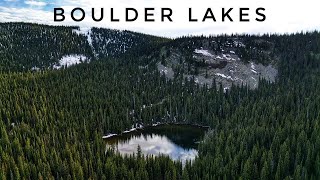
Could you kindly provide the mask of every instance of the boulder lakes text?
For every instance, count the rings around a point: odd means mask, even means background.
[[[133,22],[140,18],[141,18],[146,22],[153,22],[157,21],[162,22],[173,22],[172,16],[174,12],[171,8],[160,8],[160,17],[155,17],[155,8],[144,8],[143,13],[134,8],[126,8],[122,10],[125,16],[121,19],[114,14],[115,9],[111,7],[107,13],[104,8],[91,8],[91,17],[87,17],[84,9],[78,7],[71,10],[70,14],[66,14],[63,8],[54,8],[54,22],[63,22],[66,18],[66,16],[70,16],[72,20],[76,22],[80,22],[87,18],[91,18],[94,22],[99,22],[107,20],[111,22]],[[210,8],[203,12],[203,16],[199,17],[195,17],[191,8],[188,9],[188,18],[189,22],[204,22],[211,21],[215,22],[219,21],[224,22],[232,22],[236,21],[241,22],[249,22],[252,20],[259,22],[266,21],[265,8],[261,7],[255,8],[255,13],[250,13],[251,8],[222,8],[218,10]],[[234,17],[236,13],[240,16]],[[108,13],[107,17],[104,16]]]

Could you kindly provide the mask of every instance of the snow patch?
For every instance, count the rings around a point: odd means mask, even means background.
[[[253,62],[251,62],[251,71],[256,74],[257,74],[256,68]]]
[[[88,60],[88,58],[86,56],[82,55],[67,55],[63,56],[59,61],[59,64],[58,65],[54,65],[53,69],[59,69],[63,67],[63,66],[67,66],[68,67],[74,65],[79,64]]]
[[[228,90],[229,91],[230,88],[229,87],[225,87],[223,91],[224,91],[225,94]]]
[[[210,57],[214,57],[210,52],[209,54],[208,50],[199,49],[195,49],[195,51],[194,52],[198,54],[202,54],[202,55]]]
[[[215,73],[215,75],[220,76],[220,77],[232,80],[234,79],[230,76],[228,76],[224,74],[219,73]]]
[[[137,131],[138,129],[142,129],[145,127],[141,124],[138,124],[138,123],[134,126],[133,124],[132,127],[130,130],[123,131],[121,134],[124,134],[129,133],[135,131]],[[116,136],[119,134],[113,134],[111,133],[107,135],[102,137],[104,139],[110,138],[114,136]],[[134,127],[136,126],[136,128]]]
[[[133,124],[132,127],[130,130],[125,130],[127,131],[122,132],[122,134],[125,133],[127,133],[139,130],[139,129],[143,129],[144,127],[142,124],[136,123],[135,127]]]
[[[257,74],[257,71],[256,71],[252,69],[251,70],[252,72],[256,74]]]
[[[104,139],[105,139],[118,135],[116,134],[110,134],[105,136],[101,137]]]
[[[160,125],[162,123],[158,122],[155,122],[157,123],[153,123],[152,126],[155,127]]]
[[[255,67],[254,63],[251,62],[251,69],[255,70]]]

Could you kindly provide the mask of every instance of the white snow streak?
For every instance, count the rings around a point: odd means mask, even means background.
[[[92,32],[90,27],[79,27],[79,31],[78,29],[73,29],[73,33],[74,32],[79,35],[82,35],[87,36],[87,40],[90,46],[92,46],[92,40],[91,36]]]
[[[118,135],[116,134],[110,134],[105,136],[101,137],[104,139],[105,139]]]
[[[195,51],[194,52],[198,54],[202,54],[202,55],[210,57],[214,57],[210,52],[209,54],[208,50],[199,49],[195,49]]]
[[[257,72],[255,66],[253,62],[251,62],[251,71],[256,74],[257,74]]]
[[[98,57],[98,54],[96,53],[92,43],[93,42],[92,35],[92,28],[88,27],[79,27],[79,29],[73,29],[73,32],[79,35],[83,35],[87,37],[88,44],[89,44],[92,50],[94,55],[96,56],[94,57]]]
[[[220,76],[220,77],[232,80],[234,79],[230,76],[224,75],[226,74],[217,73],[214,75]]]

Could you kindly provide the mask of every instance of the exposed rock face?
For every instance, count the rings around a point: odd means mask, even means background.
[[[160,72],[161,73],[165,75],[168,79],[173,79],[174,77],[174,72],[172,68],[171,67],[167,67],[163,65],[160,63],[159,64],[158,62],[157,67]]]
[[[158,70],[167,76],[165,77],[172,79],[175,73],[173,69],[180,67],[185,70],[183,76],[190,79],[194,78],[195,82],[201,85],[207,85],[211,86],[215,78],[217,83],[222,83],[224,89],[229,89],[232,85],[232,84],[241,86],[242,84],[247,85],[252,89],[258,88],[259,79],[264,79],[273,83],[279,71],[272,65],[264,65],[256,63],[253,60],[245,63],[236,53],[234,48],[226,48],[220,52],[215,52],[211,50],[201,47],[195,49],[192,53],[192,63],[196,63],[196,66],[192,66],[190,71],[190,60],[188,61],[185,55],[178,49],[171,49],[171,54],[163,62],[165,62],[166,66],[158,62]],[[241,41],[237,41],[237,46],[245,46]],[[191,73],[191,71],[195,72],[197,73]]]

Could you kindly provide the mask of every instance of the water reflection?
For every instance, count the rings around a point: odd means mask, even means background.
[[[142,155],[148,155],[157,156],[161,154],[168,155],[171,159],[176,160],[180,160],[183,164],[187,160],[194,160],[198,154],[197,148],[198,142],[202,139],[204,135],[205,129],[202,128],[183,125],[163,125],[163,126],[147,128],[143,130],[122,135],[113,137],[106,140],[107,144],[107,148],[113,148],[117,151],[122,155],[131,155],[137,152],[138,144],[141,148]]]

